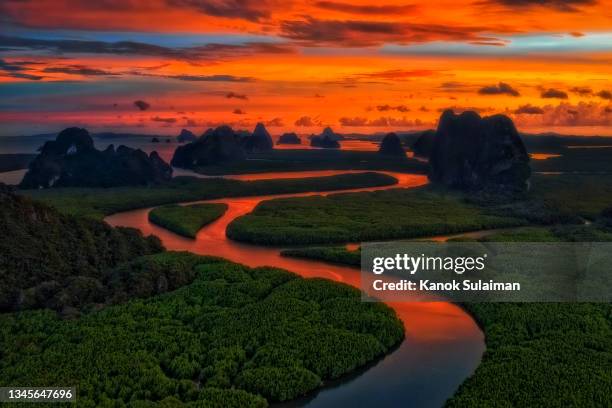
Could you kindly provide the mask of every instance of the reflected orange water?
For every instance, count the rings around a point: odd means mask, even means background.
[[[370,384],[375,376],[400,375],[404,382],[392,382],[386,385],[395,384],[396,390],[391,392],[406,394],[399,397],[404,401],[412,400],[417,406],[438,406],[453,393],[456,388],[476,367],[484,350],[483,335],[471,317],[457,305],[446,302],[395,302],[389,304],[396,312],[405,325],[406,339],[398,349],[351,384],[345,385],[342,391],[334,390],[324,391],[309,404],[316,406],[332,406],[341,391],[345,398],[354,398]],[[148,222],[149,208],[120,213],[107,217],[105,221],[114,226],[124,226],[138,228],[145,234],[157,235],[168,250],[185,250],[200,254],[217,256],[252,267],[273,266],[288,270],[307,278],[325,278],[357,287],[361,284],[360,273],[357,269],[310,260],[281,257],[279,248],[257,246],[233,241],[226,237],[226,226],[237,217],[250,213],[259,202],[273,198],[331,194],[327,192],[276,195],[212,200],[206,202],[220,202],[228,204],[228,209],[222,217],[200,230],[195,240],[184,238]],[[384,172],[397,178],[399,184],[391,186],[345,190],[344,192],[381,190],[391,188],[410,188],[427,184],[427,176]],[[439,395],[421,396],[417,390],[404,390],[408,382],[417,380],[405,371],[421,370],[419,381],[423,381],[423,371],[428,371]],[[254,180],[264,178],[272,178],[272,174],[241,175],[241,179]],[[302,177],[312,176],[314,172],[301,172],[291,174]],[[346,173],[342,171],[325,172],[326,175]],[[285,174],[275,173],[277,177]]]
[[[561,157],[561,155],[560,154],[540,153],[533,153],[529,154],[530,158],[534,160],[545,160],[547,159]]]

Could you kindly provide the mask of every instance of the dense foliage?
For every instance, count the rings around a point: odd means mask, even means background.
[[[568,214],[575,214],[590,219],[597,217],[603,210],[611,205],[612,201],[612,177],[609,175],[584,175],[562,174],[560,175],[541,175],[532,177],[532,190],[530,194],[541,199],[551,207],[557,209],[561,212]]]
[[[113,228],[102,222],[90,219],[78,219],[66,216],[44,205],[14,194],[5,187],[0,186],[0,259],[0,311],[39,307],[51,307],[60,310],[65,307],[78,305],[81,297],[100,292],[100,271],[117,265],[138,256],[158,252],[164,248],[156,237],[144,238],[138,230],[124,228]]]
[[[316,191],[325,191],[366,187],[391,185],[397,183],[397,179],[384,174],[367,172],[369,173],[345,174],[327,177],[315,177],[311,178],[245,181],[217,178],[176,177],[169,182],[159,185],[147,187],[85,188],[63,188],[43,190],[27,190],[21,192],[49,204],[64,213],[101,219],[107,215],[118,212],[179,202],[193,201],[226,197],[251,196],[270,194],[293,193]]]
[[[458,194],[428,187],[413,189],[397,189],[364,193],[346,193],[298,198],[278,199],[261,202],[253,212],[234,221],[228,226],[227,233],[230,238],[253,243],[273,245],[348,242],[419,237],[499,227],[522,225],[527,222],[523,219],[509,215],[501,216],[492,214],[489,210],[467,202]]]
[[[354,250],[349,250],[345,247],[330,246],[328,247],[316,247],[296,248],[286,249],[281,251],[281,256],[300,258],[313,259],[331,263],[359,267],[361,263],[361,253],[360,249]]]
[[[448,407],[605,407],[611,405],[612,375],[612,304],[561,304],[525,303],[521,304],[474,303],[463,306],[474,315],[486,334],[487,351],[475,374],[461,386],[455,396],[446,403]]]
[[[326,380],[336,378],[361,366],[383,354],[403,338],[403,327],[393,311],[383,304],[361,302],[359,290],[322,279],[303,279],[285,271],[269,268],[252,269],[217,259],[198,257],[185,253],[163,253],[149,257],[149,263],[159,263],[170,274],[194,271],[195,281],[169,293],[142,300],[138,299],[85,314],[78,319],[66,320],[49,311],[34,311],[0,315],[0,386],[33,384],[78,386],[79,406],[176,406],[213,407],[265,407],[267,401],[282,401],[302,395],[318,387]],[[137,261],[124,267],[134,279],[151,269]],[[168,271],[176,263],[182,265]]]
[[[311,150],[297,149],[295,150],[276,150],[249,155],[250,160],[246,160],[224,164],[201,166],[195,170],[201,173],[215,175],[226,174],[259,173],[263,172],[284,171],[333,170],[389,170],[410,173],[427,173],[427,164],[416,160],[403,157],[391,157],[381,155],[374,151],[354,151],[334,149],[315,149]]]
[[[206,203],[204,204],[198,204],[182,206],[173,204],[160,207],[154,209],[149,212],[148,217],[149,221],[185,237],[191,238],[195,238],[199,230],[204,226],[214,221],[222,216],[227,209],[227,205],[222,203]]]

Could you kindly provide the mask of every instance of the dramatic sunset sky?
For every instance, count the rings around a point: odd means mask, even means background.
[[[300,133],[318,132],[325,124],[342,133],[421,129],[434,126],[441,110],[451,107],[457,110],[474,109],[485,115],[502,112],[511,115],[521,131],[612,135],[612,0],[379,0],[128,0],[0,0],[0,135],[52,132],[67,126],[83,126],[94,131],[177,134],[183,126],[199,134],[208,127],[224,123],[248,129],[260,120],[275,134],[291,130]]]

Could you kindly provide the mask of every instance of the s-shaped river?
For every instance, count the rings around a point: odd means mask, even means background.
[[[379,408],[394,407],[440,407],[474,371],[480,361],[485,348],[484,336],[470,315],[456,305],[445,302],[411,303],[389,303],[404,323],[406,336],[401,345],[369,368],[327,385],[315,394],[301,400],[294,401],[282,406],[327,407],[374,407]],[[185,250],[200,254],[217,256],[252,267],[263,266],[272,266],[288,270],[307,278],[320,277],[360,287],[360,272],[356,269],[314,261],[281,257],[279,248],[255,246],[236,242],[226,238],[226,226],[236,218],[252,211],[257,204],[264,200],[312,195],[324,195],[340,191],[331,192],[271,195],[254,197],[219,199],[199,202],[227,203],[228,209],[222,217],[200,230],[195,240],[184,238],[150,223],[148,217],[149,208],[117,213],[104,219],[111,225],[137,228],[144,234],[153,234],[158,236],[168,250]],[[308,172],[253,174],[231,177],[246,180],[315,177],[347,173],[351,171],[312,171]],[[340,192],[370,191],[394,188],[413,188],[427,183],[426,176],[387,172],[383,172],[396,178],[399,183],[391,186],[346,190]],[[180,175],[196,175],[182,171]]]

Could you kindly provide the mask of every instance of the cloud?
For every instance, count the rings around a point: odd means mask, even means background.
[[[192,81],[215,82],[249,82],[254,81],[254,78],[248,77],[241,77],[230,75],[217,74],[219,75],[182,75],[164,76],[167,78],[176,79],[184,81]]]
[[[309,116],[303,116],[296,120],[294,124],[294,125],[300,127],[308,127],[321,126],[321,122],[317,119]]]
[[[258,54],[284,54],[296,52],[293,46],[285,44],[276,44],[256,42],[249,42],[242,44],[224,44],[212,43],[200,46],[186,47],[168,47],[141,42],[129,41],[112,42],[89,40],[59,39],[35,39],[0,35],[0,47],[18,48],[22,50],[47,51],[59,54],[71,53],[129,55],[139,55],[160,57],[183,60],[218,60]]]
[[[497,38],[489,37],[484,33],[494,32],[509,33],[514,31],[503,27],[469,26],[455,26],[399,22],[356,20],[322,20],[311,17],[306,17],[301,20],[286,20],[280,22],[280,35],[295,41],[304,46],[332,46],[359,47],[378,46],[388,42],[401,45],[422,43],[434,41],[501,41]]]
[[[137,100],[132,103],[140,110],[143,111],[145,111],[149,109],[151,105],[148,103],[142,100]]]
[[[543,98],[551,98],[564,99],[568,99],[568,95],[566,92],[552,88],[548,88],[550,89],[544,90],[542,91],[541,96]]]
[[[574,87],[570,89],[571,92],[584,96],[591,95],[593,92],[594,91],[590,88],[588,87]]]
[[[341,12],[351,14],[374,15],[393,15],[401,13],[414,13],[417,9],[417,5],[357,5],[331,1],[319,1],[314,3],[316,7],[327,10]]]
[[[542,107],[543,114],[539,115],[520,115],[515,117],[515,120],[519,126],[583,126],[608,126],[612,125],[612,116],[607,114],[606,107],[594,102],[581,102],[575,105],[565,102],[561,102],[558,106],[549,105]]]
[[[382,112],[386,111],[390,111],[394,110],[400,112],[409,112],[410,110],[409,108],[404,105],[390,106],[392,105],[379,105],[375,107],[377,110]]]
[[[247,95],[233,92],[229,92],[224,96],[229,99],[236,98],[234,99],[248,100],[248,99]]]
[[[363,117],[343,117],[339,119],[340,125],[344,127],[408,127],[421,126],[424,124],[420,119],[412,120],[405,118],[381,117],[374,119],[370,119]]]
[[[246,112],[239,108],[235,108],[237,109],[234,109],[232,113],[234,114],[241,115],[246,114]]]
[[[282,118],[277,117],[265,122],[265,126],[272,127],[283,127],[284,125]]]
[[[30,70],[29,66],[35,63],[27,61],[7,62],[2,59],[0,59],[0,76],[6,76],[21,79],[25,79],[37,81],[44,78],[43,76],[32,74],[25,72]],[[5,72],[3,75],[1,72]]]
[[[480,89],[479,89],[478,93],[482,95],[497,95],[504,94],[516,97],[520,96],[520,93],[518,91],[508,84],[503,82],[499,82],[499,85],[494,85],[486,86]]]
[[[602,90],[596,94],[597,96],[603,99],[610,100],[612,100],[612,92],[607,90]]]
[[[565,12],[574,12],[579,11],[582,6],[587,6],[595,4],[597,0],[490,0],[489,3],[502,5],[508,8],[519,8],[541,7],[550,8]]]
[[[43,73],[63,73],[72,75],[95,76],[113,76],[118,74],[112,72],[80,65],[68,65],[70,66],[54,67],[50,67],[44,68]]]
[[[538,114],[544,114],[544,110],[542,108],[529,104],[525,104],[527,105],[523,105],[516,109],[513,113],[516,114],[527,114],[531,115]]]
[[[398,69],[396,70],[389,70],[377,72],[369,73],[358,74],[357,76],[362,77],[384,79],[394,80],[401,79],[420,77],[425,77],[430,76],[435,74],[435,71],[429,70],[404,70]]]
[[[151,118],[151,121],[158,122],[160,122],[168,124],[176,123],[177,121],[177,119],[172,117],[167,118],[156,116]]]
[[[260,0],[167,0],[168,4],[173,7],[187,7],[204,14],[217,17],[242,19],[255,22],[270,16],[270,8],[274,3],[270,1]]]

